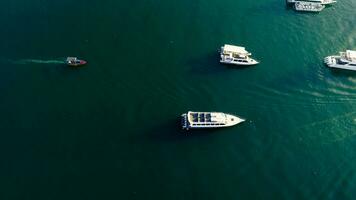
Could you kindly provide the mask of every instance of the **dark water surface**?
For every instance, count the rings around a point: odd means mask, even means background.
[[[356,73],[330,70],[321,63],[324,57],[346,49],[356,49],[356,0],[342,0],[318,14],[297,13],[287,8],[283,0],[167,1],[145,0],[138,1],[116,0],[95,1],[43,0],[13,0],[0,2],[0,159],[0,200],[153,199],[178,200],[215,199],[229,200],[246,199],[356,199]],[[208,131],[181,132],[177,117],[188,110],[229,112],[248,118],[246,123],[231,128]],[[254,67],[239,69],[223,66],[218,63],[217,48],[226,43],[246,46],[262,64]],[[90,63],[82,69],[69,69],[60,62],[67,56],[80,56]]]

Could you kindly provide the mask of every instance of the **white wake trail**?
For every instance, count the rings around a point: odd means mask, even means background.
[[[12,61],[13,64],[20,64],[24,65],[29,64],[63,64],[66,62],[63,60],[48,60],[32,59],[24,59],[20,60]]]

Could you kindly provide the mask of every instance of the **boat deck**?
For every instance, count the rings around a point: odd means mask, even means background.
[[[296,1],[294,7],[296,11],[314,12],[319,12],[321,11],[326,7],[320,3],[308,2],[300,1]]]
[[[210,122],[208,123],[212,122],[211,114],[209,113],[191,113],[190,116],[189,116],[192,122],[200,122],[198,123]]]

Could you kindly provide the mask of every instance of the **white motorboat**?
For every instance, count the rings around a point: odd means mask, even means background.
[[[344,52],[340,52],[339,55],[335,55],[329,56],[324,59],[324,62],[328,67],[333,68],[337,68],[341,69],[352,70],[356,71],[356,51],[351,50],[347,50]]]
[[[220,58],[220,62],[225,64],[240,65],[248,66],[251,65],[255,65],[259,63],[255,60],[249,57],[252,54],[245,50],[245,47],[230,45],[225,44],[225,45],[221,47]]]
[[[233,126],[240,123],[244,122],[246,120],[230,114],[226,114],[221,112],[196,112],[190,111],[187,113],[185,113],[181,115],[181,122],[182,128],[187,130],[192,129],[193,129],[216,128]]]
[[[67,65],[70,66],[75,67],[82,66],[88,63],[84,60],[81,60],[76,57],[67,57],[66,62]]]

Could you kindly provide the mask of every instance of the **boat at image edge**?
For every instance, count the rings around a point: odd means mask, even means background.
[[[312,2],[319,3],[323,5],[327,5],[332,4],[338,2],[334,0],[304,0],[304,2]],[[298,1],[302,1],[300,0],[287,0],[287,3],[294,3]]]
[[[356,51],[352,50],[347,50],[344,52],[340,52],[339,55],[334,55],[324,58],[324,62],[328,67],[333,68],[343,69],[356,71]]]

